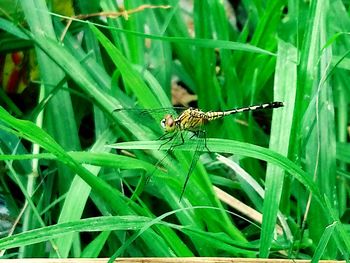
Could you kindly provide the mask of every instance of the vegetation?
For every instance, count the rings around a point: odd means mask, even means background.
[[[17,81],[24,91],[14,95],[7,87],[5,71],[10,66],[4,62],[0,112],[1,166],[1,187],[3,204],[10,211],[2,220],[13,224],[13,229],[5,232],[0,240],[0,248],[4,257],[145,257],[149,256],[162,257],[208,256],[310,259],[347,259],[350,250],[348,209],[349,189],[348,95],[350,38],[346,30],[350,27],[349,2],[344,0],[278,1],[237,1],[232,5],[223,1],[196,0],[190,8],[175,0],[125,1],[123,9],[113,0],[74,1],[74,6],[68,1],[21,0],[15,5],[4,0],[0,7],[1,54],[24,54],[25,72],[31,82]],[[199,139],[188,140],[172,152],[167,151],[169,144],[159,149],[162,132],[157,114],[144,115],[137,110],[167,108],[178,94],[177,104],[193,101],[191,105],[206,110],[222,110],[273,101],[283,101],[284,108],[234,115],[208,125],[206,146],[194,170],[181,200],[180,195]],[[180,95],[174,84],[185,88]]]

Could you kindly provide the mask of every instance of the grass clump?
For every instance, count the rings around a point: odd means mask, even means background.
[[[88,6],[82,1],[60,5],[53,2],[51,7],[44,1],[22,0],[11,10],[4,9],[0,24],[3,43],[0,52],[4,53],[23,51],[31,84],[19,95],[10,95],[7,83],[3,81],[1,120],[2,200],[8,211],[9,223],[15,227],[0,238],[0,248],[7,257],[156,257],[213,256],[309,259],[347,259],[350,246],[347,230],[349,159],[347,80],[349,36],[346,30],[350,21],[347,1],[239,1],[233,5],[219,1],[197,1],[188,6],[176,1],[125,1],[123,8],[112,1],[92,1]],[[284,107],[280,109],[235,115],[208,125],[206,149],[192,173],[183,198],[179,201],[186,175],[190,168],[197,140],[188,140],[169,154],[167,144],[159,151],[160,142],[156,140],[162,134],[156,109],[169,108],[177,104],[190,105],[208,111],[232,109],[271,101],[283,101]],[[155,109],[147,116],[140,113],[143,109]]]

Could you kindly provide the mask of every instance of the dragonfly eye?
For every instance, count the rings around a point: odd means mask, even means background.
[[[161,121],[161,125],[164,130],[166,131],[164,132],[173,132],[175,128],[175,124],[174,119],[172,115],[166,115]]]
[[[165,128],[166,126],[166,120],[167,119],[163,118],[160,123],[162,128]]]

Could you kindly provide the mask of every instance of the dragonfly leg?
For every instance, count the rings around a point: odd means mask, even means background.
[[[207,146],[207,138],[206,134],[207,136],[206,130],[203,130],[202,133],[204,140],[204,145],[206,149],[207,149],[210,154],[211,152],[210,150]]]
[[[157,170],[162,163],[165,159],[171,152],[171,149],[168,149],[165,154],[164,157],[163,156],[160,160],[159,159],[155,165],[155,168],[146,178],[145,184],[148,184],[152,176]]]
[[[174,136],[172,134],[169,136],[169,133],[164,133],[164,134],[160,136],[157,140],[162,140],[169,139],[167,138]],[[167,137],[168,135],[169,137]]]
[[[183,145],[185,141],[184,140],[182,131],[180,134],[181,142],[178,143],[171,146],[171,149],[173,149],[178,146]]]
[[[207,150],[210,154],[211,153],[210,149],[207,147],[207,143],[206,138],[207,140],[206,134],[206,130],[197,130],[199,131],[194,131],[192,136],[189,138],[192,139],[194,137],[203,138],[204,140],[204,146]]]
[[[179,202],[181,202],[181,200],[185,192],[186,187],[189,181],[189,179],[192,173],[195,168],[199,158],[204,146],[201,140],[199,138],[196,143],[195,151],[192,158],[191,164],[185,179],[182,190],[180,194]],[[190,138],[194,137],[196,135],[201,135],[197,132],[195,132]],[[199,137],[202,138],[204,137]]]
[[[161,144],[158,150],[160,150],[164,145],[168,143],[174,138],[176,134],[171,134],[170,137],[168,133],[167,133],[163,135],[157,140],[167,140]],[[168,138],[167,136],[168,134]]]
[[[164,142],[160,145],[158,150],[162,149],[161,148],[172,140],[174,136],[173,136],[169,138]]]

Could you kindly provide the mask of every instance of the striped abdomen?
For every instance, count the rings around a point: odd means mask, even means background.
[[[209,112],[205,113],[207,116],[207,120],[210,121],[230,115],[243,112],[250,111],[254,111],[259,110],[276,108],[283,107],[283,103],[281,102],[270,102],[272,103],[267,103],[245,107],[239,108],[234,109],[220,112]]]
[[[197,131],[204,125],[210,121],[230,115],[247,111],[252,111],[273,108],[278,108],[283,106],[283,102],[271,102],[273,103],[268,103],[233,109],[232,110],[212,112],[204,112],[198,109],[190,108],[181,113],[178,118],[174,119],[172,115],[166,115],[161,122],[162,127],[164,128],[166,132],[170,132],[185,130],[193,131]]]

